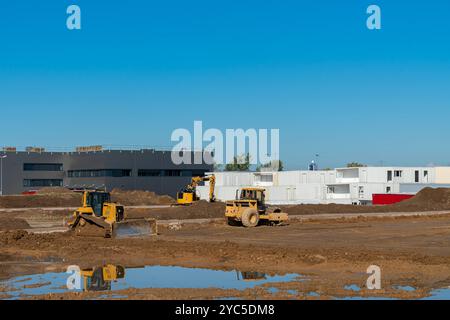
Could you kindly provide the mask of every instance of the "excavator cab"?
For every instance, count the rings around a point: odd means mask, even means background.
[[[191,183],[183,188],[177,195],[177,205],[185,206],[190,205],[200,200],[200,198],[197,194],[197,190],[196,189],[200,182],[209,182],[209,188],[210,186],[209,195],[209,202],[215,202],[215,196],[214,192],[215,188],[215,183],[216,179],[214,175],[203,177],[193,177]]]
[[[184,187],[177,195],[177,200],[178,204],[182,205],[186,205],[191,204],[194,202],[199,201],[199,198],[197,194],[196,195],[196,190],[193,189],[188,187]]]

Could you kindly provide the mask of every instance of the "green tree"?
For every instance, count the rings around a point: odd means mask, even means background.
[[[284,169],[284,165],[282,161],[280,160],[274,160],[262,165],[258,166],[256,170],[259,171],[263,171],[264,169],[268,169],[272,171],[283,171]]]
[[[351,168],[366,167],[366,166],[367,165],[356,162],[351,162],[347,164],[347,168]]]
[[[250,167],[250,154],[244,154],[246,155],[235,156],[233,162],[228,164],[226,164],[224,171],[249,171]]]

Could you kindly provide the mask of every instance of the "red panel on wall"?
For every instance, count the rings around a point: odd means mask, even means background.
[[[387,205],[397,203],[411,198],[415,196],[412,194],[373,194],[372,197],[372,201],[373,205]]]

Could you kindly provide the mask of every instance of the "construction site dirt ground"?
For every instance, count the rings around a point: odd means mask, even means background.
[[[201,223],[186,224],[182,221],[173,225],[161,224],[159,236],[144,238],[112,239],[76,237],[69,233],[53,233],[35,234],[19,230],[4,231],[0,233],[0,298],[11,298],[11,290],[7,281],[13,277],[51,272],[65,272],[68,266],[77,265],[84,269],[111,264],[130,268],[148,266],[175,266],[234,271],[249,271],[272,275],[298,274],[295,278],[288,281],[267,283],[244,289],[198,288],[129,288],[113,292],[69,292],[24,296],[18,298],[35,299],[218,299],[226,298],[247,299],[327,299],[360,297],[407,298],[425,298],[434,291],[450,287],[450,215],[441,212],[439,216],[373,217],[369,214],[349,219],[331,219],[302,222],[293,219],[289,225],[276,227],[263,226],[251,229],[227,226],[224,220],[206,220]],[[25,211],[2,213],[2,219],[24,219],[20,222],[11,223],[13,230],[23,226],[24,222],[32,225],[42,218],[41,228],[50,221],[58,221],[69,212]],[[370,265],[380,266],[382,285],[381,290],[368,290],[365,285],[368,278],[367,270]],[[176,211],[184,208],[146,209],[151,217],[155,210]],[[138,214],[145,215],[141,208]],[[36,287],[45,285],[36,282]],[[406,291],[400,288],[414,288]]]
[[[424,189],[415,197],[398,204],[384,207],[339,205],[299,205],[281,207],[292,216],[288,225],[275,227],[263,226],[249,229],[227,226],[224,217],[225,203],[200,202],[188,207],[172,207],[173,198],[142,192],[114,192],[115,201],[125,201],[125,209],[128,219],[145,218],[157,218],[160,234],[154,237],[113,239],[78,237],[66,231],[65,223],[80,200],[80,196],[61,190],[51,190],[36,196],[12,196],[0,198],[0,299],[16,298],[29,299],[299,299],[405,298],[409,299],[433,297],[438,291],[450,300],[450,189]],[[106,265],[125,267],[125,282],[129,280],[129,285],[102,292],[57,290],[49,280],[26,281],[38,275],[62,275],[65,280],[68,266],[78,266],[82,269],[102,267]],[[202,285],[183,286],[186,281],[170,281],[173,270],[224,270],[227,274],[213,273],[219,282]],[[370,266],[378,266],[381,271],[381,290],[369,290],[366,284],[370,275],[366,272]],[[161,269],[161,274],[146,274],[150,266],[168,267],[173,266],[196,269]],[[234,271],[240,281],[245,280],[245,285],[231,286],[227,281],[235,283],[233,278],[226,278]],[[246,273],[257,275],[255,279],[243,277]],[[136,269],[145,272],[136,278]],[[154,281],[164,281],[157,287]],[[127,278],[129,272],[135,276]],[[272,281],[258,281],[263,278]],[[38,291],[25,291],[33,288]]]

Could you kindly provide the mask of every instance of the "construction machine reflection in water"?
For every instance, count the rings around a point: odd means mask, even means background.
[[[108,263],[108,265],[80,270],[80,281],[82,285],[77,290],[71,290],[66,286],[69,274],[65,272],[55,273],[46,273],[34,275],[27,275],[0,282],[0,287],[6,288],[4,292],[14,298],[45,294],[90,291],[96,291],[115,292],[132,288],[137,289],[196,289],[209,288],[242,290],[251,289],[269,283],[277,283],[294,281],[302,276],[297,274],[276,275],[270,276],[263,273],[253,272],[228,271],[196,268],[189,268],[174,266],[147,266],[140,268],[126,268]]]

